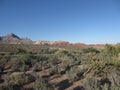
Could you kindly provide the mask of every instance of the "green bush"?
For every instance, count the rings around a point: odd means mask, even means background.
[[[88,48],[86,48],[82,50],[84,53],[98,53],[101,52],[96,49],[92,47]]]
[[[28,70],[29,70],[29,69],[31,66],[31,62],[26,55],[24,57],[23,55],[21,56],[13,57],[10,62],[11,68],[13,71],[20,71],[24,72]]]
[[[36,62],[33,66],[33,71],[37,71],[35,72],[40,71],[42,70],[41,63],[39,61],[37,64]]]
[[[104,58],[100,57],[96,57],[98,56],[91,54],[86,58],[88,59],[88,63],[90,72],[92,72],[94,76],[95,75],[99,75],[101,73],[106,73],[104,74],[108,73],[107,62]]]
[[[120,67],[120,60],[116,59],[117,58],[113,58],[109,60],[108,64],[112,65],[116,67]]]
[[[21,90],[20,87],[21,86],[15,85],[12,85],[8,86],[2,86],[1,85],[0,90]]]
[[[36,90],[54,90],[52,89],[51,89],[49,84],[47,80],[37,75],[35,76],[36,78],[36,80],[33,85],[33,89]]]
[[[109,57],[117,55],[116,49],[115,46],[109,45],[111,44],[106,44],[105,47],[105,51],[107,55],[108,53]]]
[[[115,70],[111,72],[109,78],[110,79],[112,84],[111,88],[115,88],[119,87],[120,89],[120,69],[116,70],[118,69],[113,69]]]
[[[28,74],[20,73],[16,73],[9,75],[8,77],[8,74],[5,78],[5,82],[6,86],[14,85],[18,85],[19,86],[33,82],[35,79],[32,75]]]
[[[2,66],[0,66],[0,74],[3,73],[4,67]]]
[[[59,66],[58,65],[51,67],[49,70],[49,74],[52,75],[56,74],[60,74],[61,71]]]
[[[94,78],[86,78],[84,82],[83,83],[84,89],[87,90],[100,90],[100,84],[98,80]]]
[[[27,51],[21,48],[18,48],[17,50],[17,54],[23,54],[27,53]]]
[[[72,57],[68,56],[64,56],[62,59],[62,63],[61,63],[64,69],[69,70],[69,69],[74,63],[74,59]]]
[[[84,71],[81,71],[83,70],[78,67],[74,67],[76,66],[72,67],[71,66],[70,70],[68,70],[66,71],[66,75],[71,83],[72,82],[73,82],[78,80],[82,78],[84,73]]]

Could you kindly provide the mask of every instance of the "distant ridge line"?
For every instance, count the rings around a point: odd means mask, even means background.
[[[0,39],[0,44],[25,44],[40,45],[45,45],[60,46],[103,46],[106,44],[92,44],[78,43],[71,43],[67,41],[61,41],[63,40],[59,41],[45,41],[43,40],[33,41],[30,39],[26,38],[22,38],[13,33],[11,33],[4,36],[1,36]]]

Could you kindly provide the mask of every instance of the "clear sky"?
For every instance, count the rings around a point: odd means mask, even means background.
[[[13,33],[21,37],[27,37],[33,40],[46,40],[51,41],[62,40],[71,42],[92,43],[115,43],[120,42],[120,0],[0,0],[0,37],[9,33]]]

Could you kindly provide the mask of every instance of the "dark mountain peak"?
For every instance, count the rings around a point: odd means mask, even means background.
[[[5,36],[2,36],[0,39],[0,43],[14,44],[33,44],[33,41],[27,38],[21,38],[13,33],[10,33]]]
[[[4,37],[10,37],[20,39],[18,36],[13,33],[9,33],[11,34],[8,34]]]
[[[2,37],[0,35],[0,40],[2,40]]]
[[[10,33],[6,35],[10,36],[14,36],[16,34],[12,33]]]

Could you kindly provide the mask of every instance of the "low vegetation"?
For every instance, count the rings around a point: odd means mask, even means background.
[[[120,44],[115,45],[111,45],[107,44],[103,47],[102,48],[83,46],[85,47],[73,47],[75,46],[67,47],[49,46],[25,45],[17,44],[19,45],[9,44],[0,44],[0,90],[120,90]]]

